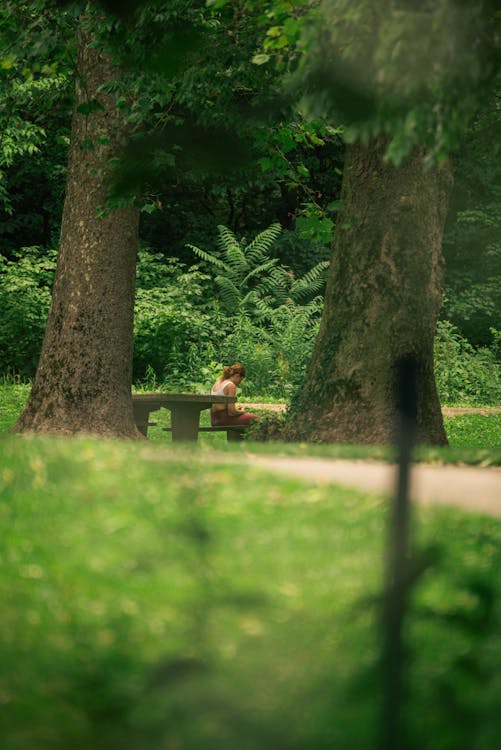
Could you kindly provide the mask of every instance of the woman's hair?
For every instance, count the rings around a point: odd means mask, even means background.
[[[221,379],[227,379],[231,378],[235,374],[240,374],[243,379],[246,375],[246,371],[243,365],[238,363],[232,364],[234,365],[224,367]]]

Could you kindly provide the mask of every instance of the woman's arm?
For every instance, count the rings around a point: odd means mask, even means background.
[[[227,406],[228,414],[233,415],[231,416],[236,416],[244,412],[243,408],[237,407],[235,403],[229,403]],[[224,395],[229,396],[236,396],[236,387],[234,383],[229,383],[224,389]]]

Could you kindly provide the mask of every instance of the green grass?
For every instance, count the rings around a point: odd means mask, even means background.
[[[55,748],[172,748],[233,750],[373,748],[377,731],[379,634],[377,629],[388,505],[383,497],[275,476],[240,465],[206,464],[203,449],[186,456],[186,447],[81,439],[69,440],[13,437],[0,440],[0,523],[2,528],[0,592],[2,607],[0,688],[2,748],[6,750],[43,750]],[[496,708],[500,700],[501,632],[499,627],[501,522],[456,511],[427,508],[415,512],[414,538],[421,551],[439,545],[441,558],[429,557],[429,566],[415,590],[407,629],[410,647],[410,697],[408,724],[417,746],[433,750],[490,750],[498,745],[501,729]]]
[[[480,414],[466,414],[451,418],[447,416],[444,421],[450,443],[456,447],[463,447],[482,448],[489,447],[501,450],[501,414],[484,415]]]
[[[9,428],[16,421],[23,409],[30,392],[30,385],[26,384],[18,384],[2,383],[0,380],[0,434]]]

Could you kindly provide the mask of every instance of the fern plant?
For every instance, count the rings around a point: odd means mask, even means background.
[[[270,257],[270,250],[283,228],[277,222],[260,233],[248,244],[244,240],[238,241],[234,233],[228,228],[222,225],[218,226],[218,248],[212,254],[191,244],[186,245],[214,271],[214,280],[219,290],[222,307],[226,315],[232,318],[248,315],[254,322],[262,322],[272,319],[277,310],[283,305],[301,305],[319,293],[324,283],[327,262],[321,262],[297,280],[292,271],[279,264],[278,259]]]

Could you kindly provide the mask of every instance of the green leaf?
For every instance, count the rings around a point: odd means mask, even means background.
[[[251,266],[255,266],[263,261],[271,245],[275,242],[282,230],[280,223],[274,223],[264,231],[258,234],[246,249],[246,254],[248,261]]]
[[[229,4],[230,0],[206,0],[206,7],[210,8],[211,7],[215,9],[219,9],[223,7],[228,4]]]
[[[214,255],[207,252],[189,243],[186,243],[186,247],[190,248],[197,256],[209,263],[215,266],[226,270],[226,266],[222,260]]]
[[[226,252],[227,263],[231,270],[233,275],[237,277],[241,276],[247,270],[248,266],[245,256],[241,248],[237,246],[229,246]]]
[[[273,38],[275,38],[280,37],[280,36],[282,32],[282,27],[278,26],[274,26],[269,28],[266,33],[266,36]]]
[[[274,49],[282,49],[288,46],[289,46],[290,42],[289,38],[285,35],[281,35],[272,45]]]
[[[321,291],[325,281],[326,270],[329,265],[329,261],[322,261],[307,272],[300,278],[294,281],[290,288],[291,297],[300,299],[307,296],[311,296]]]
[[[11,55],[10,56],[3,58],[0,63],[0,68],[3,70],[8,70],[12,68],[15,64],[16,60],[16,56]]]
[[[218,240],[218,244],[221,252],[227,255],[231,248],[240,250],[239,244],[233,232],[229,228],[219,224],[217,228],[219,236]]]
[[[266,63],[270,60],[270,55],[263,53],[259,53],[261,54],[256,54],[252,59],[252,63],[256,65],[262,65]]]
[[[331,240],[334,223],[331,219],[323,218],[313,215],[308,216],[299,216],[297,219],[296,225],[301,237],[308,239],[317,241],[327,245]]]
[[[263,157],[259,159],[258,158],[258,163],[263,171],[267,171],[273,168],[273,161],[268,157]]]
[[[294,18],[289,17],[284,23],[283,32],[289,39],[294,40],[299,33],[301,29],[301,25],[300,21]]]
[[[243,280],[242,286],[245,286],[254,277],[267,272],[278,264],[278,258],[274,258],[266,261],[260,265],[252,269]]]
[[[223,304],[230,314],[235,314],[239,307],[241,300],[241,296],[239,291],[233,282],[228,277],[217,276],[215,280],[219,287]]]

